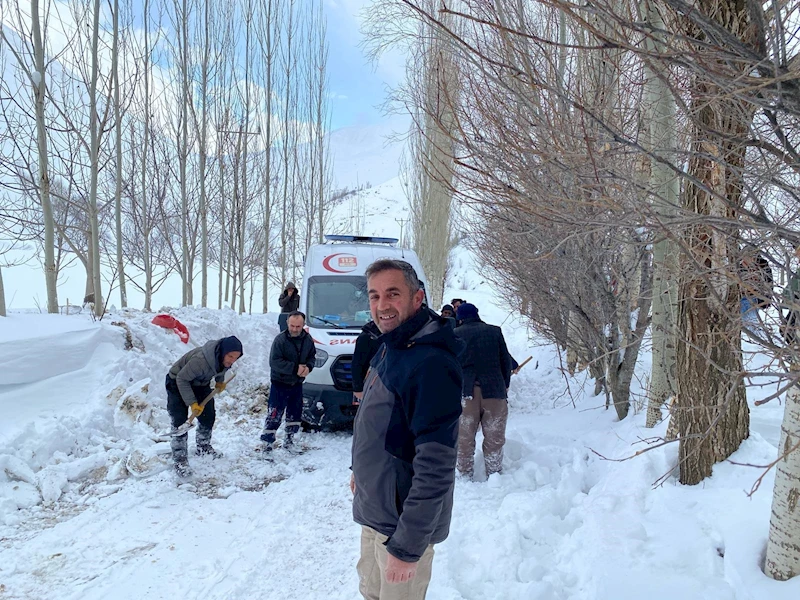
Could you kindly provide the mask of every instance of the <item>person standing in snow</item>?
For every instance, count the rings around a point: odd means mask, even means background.
[[[780,313],[782,322],[781,327],[781,331],[787,344],[792,345],[797,344],[798,340],[797,330],[800,325],[800,268],[792,272],[786,287],[784,288],[782,296],[782,301]],[[800,243],[795,248],[794,254],[796,259],[800,259]],[[784,310],[788,311],[786,315],[783,314]]]
[[[299,310],[300,298],[298,291],[294,283],[290,281],[287,283],[286,287],[280,295],[278,301],[281,311],[278,323],[281,332],[286,331],[288,315]]]
[[[455,318],[455,313],[454,309],[452,305],[447,304],[442,307],[440,315],[443,317],[448,318]]]
[[[263,432],[260,437],[264,443],[263,452],[272,452],[277,430],[286,412],[286,435],[283,446],[288,449],[293,444],[293,437],[299,429],[301,422],[303,398],[302,389],[304,378],[313,370],[316,358],[316,352],[313,338],[304,330],[305,316],[302,312],[294,311],[288,315],[287,325],[288,329],[274,338],[269,360],[271,382],[267,416]]]
[[[747,244],[742,251],[742,256],[739,263],[739,273],[741,280],[741,291],[740,308],[743,320],[746,325],[758,325],[759,320],[757,311],[767,309],[770,305],[773,292],[773,275],[767,258],[754,246]]]
[[[374,321],[370,321],[362,327],[362,331],[356,340],[351,366],[353,389],[354,396],[358,402],[363,398],[363,389],[366,376],[370,366],[370,362],[378,350],[382,342],[379,339],[381,333]]]
[[[239,339],[233,336],[213,340],[200,347],[191,350],[174,363],[166,376],[167,408],[174,430],[185,423],[190,413],[195,415],[198,423],[196,437],[196,451],[198,455],[209,455],[216,459],[223,455],[211,446],[211,438],[216,415],[213,397],[203,408],[200,403],[211,393],[210,380],[215,380],[214,389],[215,393],[221,393],[226,388],[225,375],[228,370],[243,354],[243,348]],[[180,477],[188,477],[192,473],[188,463],[188,433],[170,438],[175,471]]]
[[[458,470],[462,475],[472,478],[474,469],[475,439],[479,425],[483,430],[484,440],[482,446],[487,476],[502,471],[503,451],[508,414],[507,395],[514,360],[509,353],[500,327],[487,324],[480,319],[477,307],[468,303],[458,306],[457,317],[460,324],[455,330],[455,334],[466,343],[466,351],[460,356],[463,373],[463,412],[461,416],[458,446]]]
[[[462,379],[458,355],[464,347],[445,320],[423,306],[424,293],[413,267],[405,261],[384,259],[372,263],[366,270],[371,314],[381,333],[382,345],[373,359],[353,428],[351,489],[353,493],[353,518],[362,527],[360,560],[357,565],[360,592],[366,600],[424,600],[431,576],[434,545],[448,537],[452,510]]]

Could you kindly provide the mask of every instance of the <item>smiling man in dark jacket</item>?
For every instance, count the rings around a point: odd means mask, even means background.
[[[271,452],[279,426],[286,411],[286,416],[284,448],[292,446],[293,437],[299,429],[301,422],[303,397],[302,387],[305,377],[313,370],[316,356],[315,346],[312,337],[304,330],[305,316],[302,312],[296,311],[288,315],[286,330],[274,338],[270,355],[270,372],[271,382],[267,417],[261,439],[264,443],[263,451]]]
[[[448,536],[452,509],[458,427],[461,405],[462,376],[458,358],[463,346],[443,319],[422,306],[424,295],[414,269],[404,261],[384,259],[371,264],[366,272],[372,317],[382,333],[382,346],[372,361],[361,404],[354,423],[351,488],[354,494],[353,513],[355,521],[362,525],[361,556],[357,566],[360,592],[366,600],[423,600],[432,574],[433,544],[441,542]]]
[[[502,468],[505,433],[508,415],[507,396],[511,376],[513,359],[509,353],[500,327],[487,324],[480,319],[477,307],[468,303],[458,306],[457,317],[460,324],[455,330],[455,334],[466,343],[466,351],[460,356],[463,373],[463,412],[461,417],[458,447],[458,471],[468,477],[472,477],[474,465],[475,439],[479,425],[484,431],[483,451],[487,475],[500,472]]]

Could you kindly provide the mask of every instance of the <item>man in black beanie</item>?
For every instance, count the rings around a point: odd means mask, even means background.
[[[209,341],[204,345],[188,352],[172,366],[166,378],[166,387],[168,398],[167,407],[174,429],[185,423],[190,413],[195,415],[198,423],[196,438],[197,454],[218,458],[223,455],[211,446],[212,431],[216,416],[213,397],[204,407],[200,405],[212,391],[209,381],[214,380],[214,393],[220,393],[226,388],[225,375],[228,370],[243,354],[242,344],[234,335],[223,339]],[[176,473],[181,477],[189,477],[192,473],[188,463],[188,433],[170,438]]]

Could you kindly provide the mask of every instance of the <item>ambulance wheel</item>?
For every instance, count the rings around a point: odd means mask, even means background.
[[[308,432],[317,433],[322,429],[318,426],[305,421],[301,421],[301,430],[305,433],[310,433]]]

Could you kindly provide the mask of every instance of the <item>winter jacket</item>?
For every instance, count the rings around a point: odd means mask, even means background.
[[[288,289],[285,289],[279,297],[278,302],[281,308],[281,313],[290,313],[298,310],[300,303],[300,297],[297,289],[295,289],[291,297],[288,294]]]
[[[222,358],[217,351],[223,340],[212,340],[201,346],[190,351],[180,358],[170,369],[168,375],[171,379],[175,380],[182,400],[188,406],[197,401],[191,386],[199,387],[204,386],[210,387],[210,380],[223,381],[227,369],[222,364]]]
[[[763,254],[759,253],[754,255],[751,253],[743,258],[740,262],[739,267],[742,291],[743,297],[753,299],[753,303],[760,306],[760,308],[766,308],[769,304],[771,300],[773,292],[773,275],[768,260]]]
[[[298,377],[297,372],[301,364],[308,366],[309,371],[313,370],[316,357],[315,345],[311,336],[305,330],[296,338],[291,337],[288,330],[275,337],[271,348],[270,359],[271,380],[288,385],[293,385],[304,382],[304,378]]]
[[[463,319],[460,326],[455,329],[455,334],[466,343],[466,350],[461,356],[461,363],[463,371],[463,395],[470,398],[473,394],[473,387],[479,382],[481,389],[481,393],[484,398],[507,398],[507,389],[510,385],[512,360],[508,350],[500,327],[486,324],[477,317]]]
[[[362,327],[362,332],[358,337],[356,341],[351,366],[353,389],[354,392],[362,392],[366,375],[369,369],[371,359],[374,357],[382,343],[379,339],[381,333],[376,324],[372,320]]]
[[[462,376],[458,358],[463,346],[443,320],[430,310],[423,308],[413,317],[394,330],[381,336],[382,345],[372,361],[362,400],[354,422],[352,453],[352,469],[355,482],[353,505],[354,520],[389,537],[386,546],[388,552],[397,558],[410,562],[417,562],[429,544],[439,543],[447,538],[451,519],[459,417],[461,413]]]

